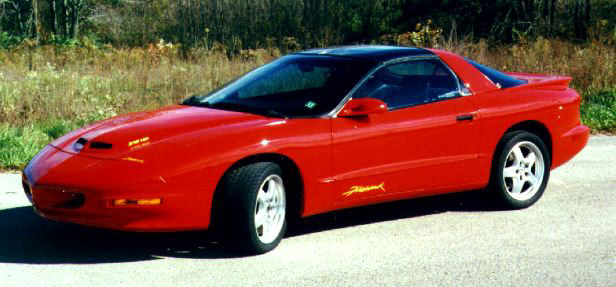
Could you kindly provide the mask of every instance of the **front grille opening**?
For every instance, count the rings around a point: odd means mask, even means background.
[[[84,205],[85,201],[85,197],[83,194],[79,193],[70,193],[71,198],[67,200],[57,203],[52,206],[54,208],[58,208],[75,209],[80,207]]]
[[[90,144],[90,148],[95,149],[110,149],[112,148],[112,144],[111,143],[101,142],[91,142]]]

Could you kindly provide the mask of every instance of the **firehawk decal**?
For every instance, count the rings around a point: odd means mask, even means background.
[[[378,185],[366,186],[352,186],[349,190],[349,191],[343,193],[344,196],[350,196],[356,193],[363,193],[371,191],[378,190],[386,191],[384,186],[384,182],[382,182],[382,183]]]
[[[145,143],[149,141],[149,137],[142,137],[144,138],[134,140],[129,142],[128,145],[128,147],[132,147],[132,146]]]

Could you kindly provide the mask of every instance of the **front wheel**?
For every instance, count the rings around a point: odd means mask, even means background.
[[[542,139],[534,134],[524,131],[516,131],[505,135],[501,141],[497,150],[495,162],[492,168],[491,186],[502,204],[507,208],[517,209],[529,207],[537,201],[542,195],[547,185],[550,172],[550,155]]]
[[[224,205],[225,210],[222,224],[227,235],[227,240],[249,253],[260,254],[273,250],[280,242],[286,230],[287,222],[286,218],[287,198],[281,170],[277,164],[269,162],[261,162],[240,167],[232,171],[225,177],[224,192],[225,196]]]

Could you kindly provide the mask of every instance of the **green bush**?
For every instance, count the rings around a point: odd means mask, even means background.
[[[14,47],[19,45],[24,39],[23,37],[10,34],[6,32],[2,32],[1,34],[0,32],[0,48],[2,49],[6,49]]]
[[[41,130],[33,125],[22,127],[16,127],[6,124],[2,124],[0,127],[0,169],[18,169],[23,167],[27,162],[31,158],[43,147],[49,142],[51,141],[51,138]]]
[[[591,128],[594,132],[616,132],[616,89],[610,89],[612,90],[591,91],[583,94],[582,99],[583,97],[581,112],[582,121]]]

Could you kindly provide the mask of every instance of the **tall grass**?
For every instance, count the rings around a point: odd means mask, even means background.
[[[211,50],[194,49],[185,54],[171,44],[160,43],[146,48],[116,49],[109,47],[85,47],[65,48],[46,46],[33,48],[23,47],[10,50],[0,50],[0,169],[11,169],[20,168],[46,143],[78,126],[119,114],[155,108],[176,103],[190,94],[209,91],[239,75],[279,56],[280,52],[276,49],[243,51],[239,56],[229,59],[223,49]],[[616,67],[616,50],[613,46],[601,45],[580,45],[554,40],[539,39],[535,41],[509,46],[490,47],[486,42],[448,41],[441,43],[441,47],[467,56],[487,65],[507,71],[515,71],[573,76],[572,86],[584,95],[583,120],[596,131],[616,131]]]
[[[535,73],[551,75],[567,75],[573,78],[571,85],[581,94],[583,99],[581,110],[582,121],[591,128],[594,133],[606,132],[611,133],[616,132],[616,47],[599,43],[576,44],[559,40],[551,40],[540,38],[530,42],[523,42],[509,46],[501,46],[491,47],[484,41],[473,43],[466,41],[447,40],[440,43],[444,48],[476,60],[489,66],[505,71]]]
[[[230,79],[270,60],[273,56],[265,50],[239,57],[228,59],[223,52],[210,52],[194,49],[188,58],[181,57],[177,49],[170,45],[159,45],[144,49],[109,49],[73,48],[66,50],[50,47],[44,47],[33,50],[0,50],[0,122],[18,126],[25,126],[29,124],[52,119],[63,119],[79,122],[88,122],[136,110],[150,109],[174,103],[192,93],[206,92],[221,85]]]
[[[589,91],[611,89],[616,87],[616,47],[612,45],[606,45],[598,43],[576,44],[559,40],[551,40],[540,38],[530,42],[524,41],[518,44],[506,46],[490,46],[486,41],[480,41],[476,43],[460,41],[446,41],[441,44],[443,48],[471,58],[479,62],[503,71],[535,73],[551,75],[567,75],[573,78],[571,86],[583,94]]]

